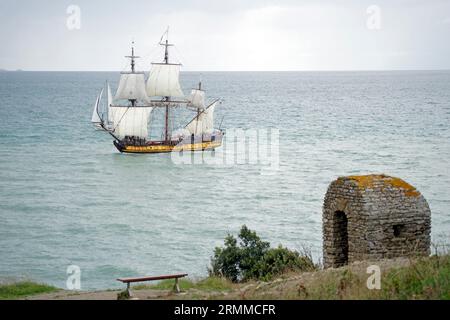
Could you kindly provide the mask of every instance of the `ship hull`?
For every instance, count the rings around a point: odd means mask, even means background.
[[[121,144],[120,142],[114,141],[114,144],[119,151],[123,153],[167,153],[172,152],[191,151],[195,151],[214,150],[222,145],[222,140],[213,141],[193,143],[173,144],[154,144],[141,146],[127,145]]]

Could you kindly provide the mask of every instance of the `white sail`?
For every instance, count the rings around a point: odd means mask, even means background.
[[[204,117],[202,122],[203,132],[205,134],[212,133],[214,129],[214,115],[215,107],[217,102],[214,102],[212,105],[207,108],[204,112]]]
[[[148,124],[151,112],[152,112],[153,108],[149,107],[119,107],[116,106],[112,107],[111,106],[113,118],[113,131],[115,135],[122,139],[126,136],[133,136],[141,138],[148,138]]]
[[[102,120],[100,117],[99,107],[103,92],[103,88],[98,96],[97,96],[91,120],[92,123],[96,123],[99,124],[103,121]]]
[[[175,64],[153,63],[152,66],[146,88],[148,96],[177,97],[179,98],[184,97],[179,81],[180,64]]]
[[[190,105],[196,108],[203,109],[205,108],[205,92],[202,90],[197,89],[193,89],[189,98],[189,101]]]
[[[214,112],[217,101],[216,101],[203,111],[197,116],[185,127],[190,133],[195,135],[208,134],[213,132],[214,128]]]
[[[107,83],[107,102],[108,118],[108,122],[111,123],[113,122],[113,111],[111,105],[112,107],[113,100],[111,92],[111,89],[109,83]]]
[[[146,93],[145,86],[145,79],[143,73],[122,73],[119,84],[116,94],[114,98],[116,100],[137,100],[146,102],[150,101]]]

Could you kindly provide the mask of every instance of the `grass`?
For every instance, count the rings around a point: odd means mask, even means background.
[[[215,277],[208,277],[198,281],[194,281],[190,279],[179,279],[179,283],[180,289],[184,291],[194,289],[205,291],[227,291],[231,290],[237,286],[225,278]],[[152,285],[137,285],[132,287],[133,290],[142,290],[146,289],[159,290],[169,290],[173,289],[175,281],[172,279],[168,279]]]
[[[253,292],[245,296],[249,299],[263,298],[272,299],[294,299],[333,300],[337,299],[350,300],[371,299],[394,300],[450,300],[450,255],[421,258],[413,261],[408,266],[392,268],[381,275],[381,289],[369,290],[366,285],[368,274],[363,271],[352,271],[346,268],[324,272],[307,283],[297,283],[286,288],[275,295],[274,292]]]
[[[28,296],[38,294],[53,292],[58,290],[57,288],[48,285],[35,283],[30,281],[21,281],[23,282],[11,283],[13,284],[0,285],[0,299],[5,300],[22,298]]]
[[[179,283],[181,290],[187,292],[185,298],[198,299],[220,299],[225,297],[229,299],[325,299],[333,300],[338,299],[371,299],[404,300],[421,299],[450,300],[450,255],[444,255],[410,259],[409,263],[393,264],[383,271],[381,275],[381,289],[369,290],[366,285],[367,278],[366,267],[369,263],[335,269],[329,269],[303,273],[291,273],[285,274],[275,281],[260,286],[261,282],[252,281],[243,283],[233,283],[222,277],[210,277],[196,281],[189,279],[180,279]],[[59,290],[55,287],[26,281],[0,286],[0,299],[19,299],[30,295],[53,292]],[[133,286],[131,290],[141,290],[145,289],[158,290],[171,290],[174,285],[174,279],[168,279],[155,284]]]
[[[343,300],[377,299],[390,300],[433,299],[440,300],[450,300],[450,255],[444,255],[411,259],[408,265],[400,266],[392,266],[381,273],[381,289],[367,289],[366,282],[369,276],[366,272],[366,267],[331,269],[311,272],[301,281],[296,273],[284,274],[279,278],[280,282],[276,281],[258,289],[259,282],[251,281],[237,284],[220,277],[210,277],[197,281],[193,281],[189,279],[181,279],[179,284],[183,291],[187,291],[190,298],[195,299],[197,294],[201,294],[203,298],[208,297],[213,299],[221,297],[222,293],[227,293],[227,297],[233,299],[284,299]],[[174,285],[174,280],[165,280],[153,285],[139,285],[132,288],[136,290],[149,289],[158,290],[171,290]],[[244,292],[236,289],[242,289],[250,284],[250,288]],[[191,289],[197,289],[190,292]]]
[[[400,268],[392,271],[387,274],[382,284],[381,298],[386,299],[427,299],[450,300],[450,255],[445,256],[434,256],[427,259],[421,259],[416,263],[407,268]]]

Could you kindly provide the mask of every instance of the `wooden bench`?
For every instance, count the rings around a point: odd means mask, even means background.
[[[119,278],[116,280],[127,284],[127,292],[130,293],[130,283],[141,282],[170,279],[175,279],[175,282],[173,290],[178,293],[180,292],[180,288],[179,286],[178,279],[181,278],[185,277],[189,274],[175,274],[171,275],[165,275],[159,276],[145,277],[125,278]]]

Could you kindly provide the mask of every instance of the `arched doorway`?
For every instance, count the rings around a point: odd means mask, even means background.
[[[335,253],[334,258],[334,264],[333,262],[334,267],[337,267],[345,265],[348,263],[348,220],[345,212],[341,211],[336,211],[334,215],[333,224],[333,245]]]

